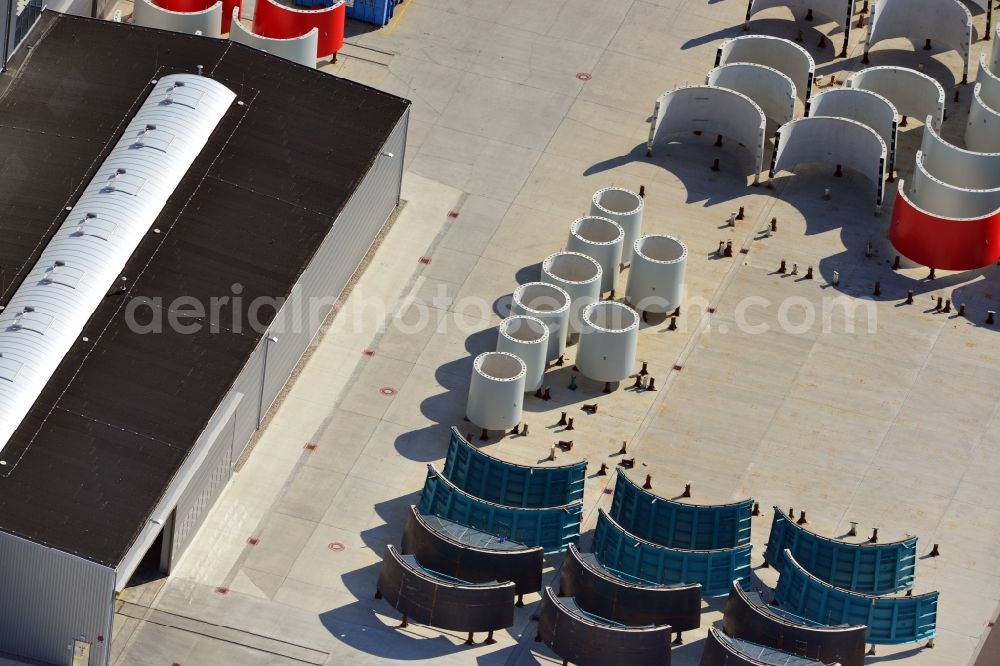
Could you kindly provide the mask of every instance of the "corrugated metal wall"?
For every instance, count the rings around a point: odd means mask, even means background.
[[[295,290],[272,324],[269,335],[279,339],[269,344],[264,392],[264,413],[270,407],[315,334],[319,325],[343,290],[370,248],[375,237],[398,204],[409,114],[408,110],[387,141],[372,167],[341,213],[331,231],[300,278]],[[324,301],[320,310],[314,307],[313,299]],[[310,316],[310,309],[317,311]]]
[[[90,664],[107,664],[112,620],[115,574],[114,570],[0,531],[0,619],[0,652],[25,656],[59,665],[72,665],[72,646],[75,639],[91,643]],[[98,636],[103,637],[103,642],[98,642]]]
[[[174,524],[174,530],[172,542],[171,563],[176,563],[188,546],[221,492],[226,486],[232,474],[233,434],[236,414],[231,414],[227,423],[220,430],[210,429],[218,434],[213,441],[204,443],[211,449],[193,478],[177,503]]]

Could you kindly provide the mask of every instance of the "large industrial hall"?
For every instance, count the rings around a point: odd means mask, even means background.
[[[430,664],[637,666],[1000,666],[1000,276],[1000,16],[988,0],[0,0],[0,664],[75,666]]]

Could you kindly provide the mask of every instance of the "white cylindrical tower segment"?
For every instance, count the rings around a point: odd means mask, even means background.
[[[626,289],[626,301],[639,312],[663,313],[671,312],[681,304],[683,293],[688,253],[686,245],[675,237],[667,235],[645,235],[634,242],[633,257]]]
[[[599,300],[601,293],[602,268],[596,260],[584,254],[564,251],[552,254],[542,262],[542,281],[560,287],[570,295],[571,303],[569,315],[569,325],[567,336],[579,334],[581,329],[581,319],[583,308]]]
[[[619,274],[619,267],[623,262],[622,257],[625,235],[623,230],[617,222],[605,217],[590,216],[576,219],[571,225],[567,245],[567,250],[584,254],[596,260],[602,268],[601,292],[605,293],[616,288]]]
[[[511,311],[511,315],[527,315],[541,320],[546,326],[549,332],[546,360],[551,361],[556,359],[565,352],[571,300],[570,295],[559,286],[543,282],[532,282],[521,285],[514,291]]]
[[[467,418],[476,426],[489,430],[508,430],[520,423],[522,415],[524,387],[526,368],[524,362],[516,355],[503,352],[485,352],[476,357],[470,383],[467,407]]]
[[[497,351],[513,354],[521,358],[526,367],[524,391],[534,391],[541,386],[545,369],[548,346],[549,330],[542,320],[535,317],[523,315],[515,315],[505,319],[499,324]]]
[[[624,231],[622,263],[631,263],[631,254],[634,242],[641,236],[644,201],[638,194],[626,189],[614,187],[598,190],[593,196],[591,207],[591,215],[609,218],[619,224]]]
[[[638,313],[626,305],[613,301],[604,301],[589,305],[583,312],[583,327],[576,359],[576,366],[584,376],[598,381],[611,382],[621,381],[633,374],[635,363],[640,323]]]

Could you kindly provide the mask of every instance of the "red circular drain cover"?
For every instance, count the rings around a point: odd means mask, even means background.
[[[385,396],[392,396],[397,393],[397,389],[388,386],[384,386],[379,389],[379,393]]]
[[[585,72],[579,72],[576,74],[576,78],[582,81],[588,81],[592,79],[592,74]]]
[[[343,543],[339,542],[330,542],[327,547],[332,551],[337,552],[345,551],[346,547]]]

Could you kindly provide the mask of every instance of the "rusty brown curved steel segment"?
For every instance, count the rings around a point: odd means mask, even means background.
[[[590,666],[626,665],[633,666],[669,666],[671,662],[671,639],[672,629],[669,625],[632,627],[592,615],[582,610],[572,597],[559,598],[549,586],[543,592],[536,639],[546,643],[562,660]]]
[[[401,550],[403,554],[414,555],[421,564],[434,571],[463,580],[477,583],[495,581],[514,582],[516,595],[539,591],[542,587],[543,551],[541,547],[529,547],[482,532],[436,516],[423,514],[413,505],[404,531]]]
[[[710,627],[699,666],[823,666],[822,662],[788,653],[766,646],[730,637],[715,627]]]
[[[701,586],[697,584],[681,585],[657,585],[636,583],[619,578],[599,564],[593,554],[583,554],[571,543],[560,572],[560,596],[574,597],[579,605],[588,612],[627,625],[669,625],[678,633],[700,627],[701,599]]]
[[[385,601],[403,614],[410,621],[440,629],[465,632],[493,631],[513,626],[515,586],[512,582],[473,583],[445,577],[421,566],[412,555],[402,555],[391,543],[386,548],[379,577],[377,591]]]
[[[867,627],[863,625],[828,626],[817,624],[770,606],[744,584],[734,583],[725,607],[722,626],[726,634],[732,637],[768,646],[827,663],[838,663],[842,666],[863,666],[865,661]]]

